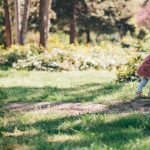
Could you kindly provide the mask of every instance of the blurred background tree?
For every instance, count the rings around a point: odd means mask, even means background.
[[[129,24],[128,22],[131,17],[133,17],[133,15],[142,2],[141,0],[135,1],[137,2],[122,0],[117,0],[112,1],[106,0],[102,1],[98,0],[94,1],[88,0],[76,0],[75,4],[73,0],[68,1],[64,0],[63,1],[57,0],[58,1],[53,1],[53,3],[52,7],[56,14],[57,18],[57,19],[53,21],[54,27],[58,28],[54,30],[62,30],[66,33],[70,34],[70,38],[76,35],[79,39],[80,38],[82,34],[86,33],[87,40],[86,38],[87,43],[91,42],[90,32],[94,32],[97,36],[105,33],[107,34],[118,33],[121,37],[125,35],[128,31],[132,34],[135,30],[135,26],[133,24]],[[70,23],[74,25],[70,27]],[[74,4],[76,9],[74,10]],[[76,34],[72,33],[76,31]],[[71,40],[70,41],[72,44]]]
[[[48,37],[50,26],[50,13],[52,0],[44,0],[46,1],[40,0],[40,5],[39,14],[39,18],[40,34],[40,45],[45,46],[43,47],[47,47]]]
[[[25,0],[24,3],[23,8],[23,12],[21,25],[20,38],[20,44],[24,44],[25,40],[25,35],[28,29],[28,25],[29,11],[30,0]]]
[[[12,43],[12,39],[11,24],[10,18],[9,5],[8,0],[4,0],[6,1],[3,1],[4,16],[5,28],[4,39],[5,37],[5,45],[8,47],[10,47]]]
[[[136,26],[134,23],[130,23],[130,21],[134,16],[135,12],[140,6],[145,4],[147,0],[111,0],[113,1],[105,0],[68,0],[70,1],[64,0],[53,0],[51,3],[47,0],[45,1],[49,3],[49,11],[48,9],[49,16],[47,22],[49,25],[51,21],[51,29],[45,24],[47,27],[47,33],[45,32],[44,34],[48,34],[50,30],[50,32],[56,32],[54,33],[62,32],[70,36],[70,43],[75,43],[75,41],[82,43],[90,43],[94,40],[92,34],[98,42],[102,39],[98,37],[105,37],[106,34],[109,37],[111,37],[111,40],[117,40],[122,38],[129,33],[133,36],[135,35]],[[23,44],[25,43],[25,35],[27,31],[33,31],[41,33],[42,16],[47,11],[40,11],[40,7],[43,1],[37,0],[10,0],[8,5],[2,5],[2,1],[4,3],[8,3],[5,0],[1,0],[0,20],[2,25],[1,28],[1,44],[5,44],[6,46],[10,46],[12,42]],[[5,33],[9,31],[9,35],[11,34],[12,36],[5,36],[5,41],[4,38],[4,25],[5,27]],[[10,30],[14,29],[14,24],[16,25],[15,32]],[[41,43],[46,43],[41,41],[41,37],[39,41]],[[9,11],[11,16],[7,17],[9,13]],[[46,44],[42,44],[43,46]],[[146,7],[143,8],[146,9]]]

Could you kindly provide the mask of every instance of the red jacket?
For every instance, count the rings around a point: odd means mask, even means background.
[[[146,57],[141,65],[138,70],[137,73],[139,76],[148,77],[150,77],[150,55]]]

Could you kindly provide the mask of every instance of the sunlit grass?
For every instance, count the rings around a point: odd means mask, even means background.
[[[4,75],[0,79],[0,96],[1,106],[8,103],[13,102],[40,102],[44,101],[57,102],[86,102],[90,101],[105,102],[118,101],[127,100],[134,97],[136,85],[135,83],[125,84],[115,83],[115,74],[110,72],[105,71],[99,72],[94,71],[84,72],[68,72],[70,73],[65,72],[61,73],[43,72],[38,72],[34,71],[30,72],[24,71],[17,71],[12,70],[8,71],[1,71],[0,73]]]
[[[40,113],[33,111],[29,112],[4,112],[0,113],[0,149],[12,149],[24,147],[27,149],[41,150],[45,149],[47,150],[52,149],[56,150],[65,149],[84,149],[95,150],[102,149],[106,150],[113,149],[133,149],[138,150],[148,149],[150,146],[150,117],[149,113],[131,112],[131,111],[124,113],[112,112],[114,113],[104,112],[91,114],[87,114],[75,116],[66,116],[63,114],[59,114]],[[67,72],[59,73],[43,72],[31,71],[33,72],[9,70],[7,71],[0,71],[0,105],[2,109],[11,102],[25,102],[33,103],[45,101],[52,102],[81,102],[81,103],[93,101],[108,105],[117,102],[131,101],[134,97],[137,83],[127,83],[123,84],[115,82],[115,73],[104,71],[98,72],[94,71],[82,72]],[[147,88],[145,90],[146,93]]]

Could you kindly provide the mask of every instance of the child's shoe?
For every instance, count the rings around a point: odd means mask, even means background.
[[[141,92],[137,92],[136,95],[137,99],[138,98],[142,97],[142,93]],[[150,93],[149,92],[149,94],[150,94]]]
[[[141,92],[136,92],[136,95],[134,99],[136,100],[140,100],[139,99],[143,98],[143,96]]]

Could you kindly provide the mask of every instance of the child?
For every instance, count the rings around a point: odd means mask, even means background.
[[[141,81],[138,86],[136,94],[137,97],[141,97],[142,95],[142,90],[146,84],[147,84],[150,79],[150,55],[148,56],[144,59],[144,60],[142,64],[139,68],[137,72],[137,74],[141,77]],[[150,88],[149,90],[148,97],[150,97]]]

